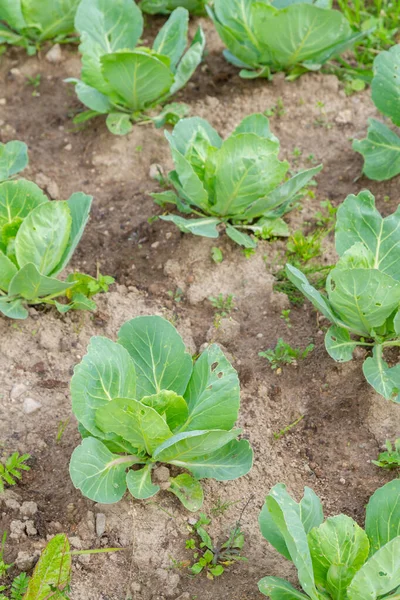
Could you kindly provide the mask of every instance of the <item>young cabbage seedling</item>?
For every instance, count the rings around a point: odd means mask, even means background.
[[[81,81],[74,79],[66,80],[76,84],[76,92],[79,99],[89,110],[77,116],[74,122],[82,122],[99,115],[107,115],[106,125],[113,134],[124,135],[132,131],[132,122],[152,119],[145,112],[165,102],[187,83],[201,61],[205,44],[204,31],[199,27],[186,54],[189,12],[183,8],[176,8],[159,32],[152,48],[137,46],[143,31],[143,15],[133,0],[115,0],[111,3],[105,0],[81,0],[75,19],[75,26],[81,37],[80,51],[82,55]],[[162,114],[153,119],[159,128],[166,122],[175,122],[186,113],[186,108],[174,103],[165,106]]]
[[[313,491],[306,487],[303,499],[299,504],[292,499],[283,484],[276,484],[267,496],[259,518],[261,533],[276,550],[296,566],[300,585],[304,593],[299,592],[288,582],[278,577],[267,576],[258,582],[260,591],[273,600],[287,599],[312,600],[370,600],[383,599],[400,600],[400,480],[394,480],[376,491],[370,499],[366,509],[365,531],[351,518],[343,514],[324,520],[321,502]]]
[[[368,178],[379,181],[388,180],[400,174],[400,136],[385,124],[375,119],[370,118],[367,138],[353,141],[353,149],[361,154],[365,160],[363,171]],[[373,101],[378,110],[384,115],[390,118],[394,125],[400,126],[400,79],[399,75],[400,65],[400,44],[396,44],[388,51],[381,52],[374,61],[374,76],[371,87]]]
[[[246,231],[256,234],[260,237],[285,236],[289,234],[287,224],[280,218],[288,211],[302,189],[322,169],[322,165],[300,172],[283,183],[290,165],[278,159],[280,146],[277,138],[271,133],[268,118],[261,114],[254,114],[245,118],[224,142],[219,135],[204,119],[196,117],[182,120],[176,125],[172,133],[165,132],[176,169],[168,174],[169,180],[176,190],[150,194],[159,205],[174,204],[181,213],[197,215],[199,217],[190,219],[175,215],[164,215],[161,219],[174,222],[181,231],[212,238],[219,237],[219,229],[225,228],[227,235],[236,243],[247,248],[255,248],[256,242]]]
[[[372,350],[372,354],[364,362],[363,371],[367,380],[379,394],[395,402],[400,402],[400,365],[389,367],[383,356],[384,349],[400,346],[400,277],[399,256],[400,234],[400,208],[384,219],[375,207],[375,199],[369,191],[362,191],[356,196],[350,194],[338,209],[335,233],[336,250],[340,258],[329,274],[326,283],[326,297],[313,287],[302,272],[290,264],[286,266],[287,275],[290,280],[332,324],[325,336],[325,346],[331,357],[338,362],[346,362],[352,359],[354,349],[359,346]]]
[[[247,440],[237,440],[241,430],[233,428],[238,416],[240,400],[239,380],[236,372],[217,345],[210,345],[194,363],[176,329],[165,319],[155,316],[134,318],[120,328],[117,344],[103,337],[92,337],[86,356],[75,369],[71,384],[72,407],[84,441],[72,454],[70,472],[73,484],[87,497],[97,502],[112,503],[119,501],[128,489],[135,498],[142,499],[154,496],[161,488],[152,481],[152,471],[157,463],[165,463],[189,471],[170,478],[168,490],[177,496],[188,510],[198,511],[203,501],[203,490],[198,480],[208,478],[224,481],[235,479],[247,473],[252,466],[252,450]]]
[[[188,10],[192,15],[203,15],[205,12],[205,6],[208,0],[141,0],[139,5],[142,11],[149,14],[169,14],[178,7],[182,7]]]
[[[80,0],[0,0],[0,42],[25,47],[29,54],[34,54],[46,40],[57,42],[70,41],[69,37],[74,33],[74,17]]]
[[[318,70],[333,57],[345,51],[369,32],[354,33],[349,23],[343,14],[336,10],[331,10],[332,0],[274,0],[270,2],[255,2],[251,0],[244,0],[240,2],[229,0],[215,0],[212,7],[208,5],[206,9],[227,49],[223,52],[226,59],[241,70],[240,75],[245,78],[270,77],[272,72],[287,71],[289,79],[294,79],[305,72]]]
[[[28,316],[26,305],[35,305],[44,303],[55,305],[61,313],[71,309],[94,310],[96,306],[91,297],[99,291],[107,291],[109,284],[113,282],[112,278],[99,275],[98,279],[79,273],[69,274],[65,281],[60,281],[57,277],[69,262],[82,235],[89,216],[92,197],[82,193],[75,193],[66,201],[58,201],[50,202],[37,185],[25,179],[3,181],[0,185],[0,312],[9,318],[23,319]],[[6,148],[10,161],[2,160],[1,151],[5,149],[0,147],[0,173],[8,176],[22,169],[27,164],[24,145],[19,148],[7,144]],[[64,295],[69,303],[61,303],[56,300]]]

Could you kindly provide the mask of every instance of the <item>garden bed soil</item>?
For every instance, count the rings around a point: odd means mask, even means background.
[[[303,307],[290,307],[286,296],[273,292],[274,274],[282,260],[285,242],[260,242],[255,254],[248,259],[226,236],[214,241],[180,233],[173,224],[153,219],[161,210],[148,195],[160,187],[149,175],[151,165],[160,164],[166,173],[172,165],[163,132],[148,125],[137,125],[127,137],[113,137],[101,117],[77,129],[70,118],[81,108],[72,87],[62,82],[66,77],[79,76],[80,61],[74,46],[62,47],[63,62],[54,65],[45,60],[45,52],[30,58],[21,50],[9,48],[0,62],[0,142],[18,139],[29,144],[30,166],[23,175],[54,190],[54,183],[62,200],[79,189],[94,196],[91,220],[70,266],[96,275],[97,269],[117,279],[109,294],[99,297],[97,312],[60,315],[49,309],[31,309],[28,320],[15,322],[0,317],[0,441],[4,455],[16,450],[31,454],[31,469],[17,486],[0,497],[0,532],[10,529],[12,521],[24,521],[18,506],[25,501],[35,501],[39,510],[32,518],[38,535],[8,537],[5,558],[12,562],[23,551],[32,559],[55,532],[65,531],[75,548],[124,547],[125,552],[74,558],[71,600],[106,600],[211,599],[247,600],[261,598],[256,582],[267,573],[296,580],[293,568],[269,546],[258,531],[257,517],[267,492],[276,482],[283,482],[299,501],[305,484],[320,494],[327,515],[343,512],[363,523],[365,505],[372,492],[394,476],[371,464],[385,440],[400,435],[399,409],[374,393],[362,376],[362,355],[349,363],[337,364],[325,352],[323,338],[324,322],[307,302]],[[123,321],[142,314],[160,314],[173,321],[194,354],[210,341],[220,342],[240,374],[242,394],[239,424],[255,450],[253,471],[235,482],[205,481],[205,512],[209,513],[221,503],[232,502],[228,509],[212,517],[211,535],[217,538],[232,527],[248,501],[242,520],[247,561],[236,564],[214,582],[203,576],[191,579],[181,561],[191,560],[191,553],[184,548],[191,516],[174,496],[165,491],[149,501],[135,501],[127,495],[119,504],[106,506],[90,502],[74,489],[67,470],[71,453],[79,440],[68,389],[73,367],[84,356],[91,335],[104,335],[114,339]],[[311,166],[310,155],[324,164],[313,198],[304,198],[302,210],[295,210],[287,219],[293,229],[310,220],[326,198],[336,206],[349,194],[368,187],[376,196],[378,209],[385,215],[394,211],[399,203],[398,180],[376,184],[361,177],[362,158],[351,150],[351,138],[365,136],[368,117],[377,116],[368,91],[348,97],[336,77],[308,73],[292,84],[277,75],[272,82],[240,80],[236,69],[223,61],[220,44],[210,24],[202,19],[209,41],[207,58],[179,99],[190,104],[191,114],[207,118],[222,135],[228,134],[245,115],[273,107],[281,98],[283,109],[271,117],[271,128],[281,141],[281,154],[297,169]],[[257,353],[275,345],[280,336],[296,347],[316,346],[307,359],[276,372]],[[218,329],[213,326],[215,313],[207,297],[233,293],[236,308]],[[330,264],[335,258],[332,234],[324,242],[323,262]],[[215,265],[210,256],[213,245],[223,250],[224,262]],[[99,537],[95,530],[98,513],[106,515],[105,532]],[[303,416],[299,424],[277,440],[272,435]],[[27,397],[40,403],[40,409],[26,415]],[[289,329],[281,317],[281,310],[291,308]],[[37,89],[28,84],[27,76],[41,78]],[[61,437],[56,435],[61,423],[66,427]]]

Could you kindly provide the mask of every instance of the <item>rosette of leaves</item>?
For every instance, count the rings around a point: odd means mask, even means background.
[[[212,20],[221,39],[228,49],[223,52],[226,59],[241,70],[240,75],[245,78],[270,77],[272,72],[285,71],[292,80],[305,72],[319,70],[327,61],[348,49],[358,40],[364,37],[366,33],[354,33],[346,17],[338,11],[330,8],[332,2],[325,0],[306,1],[284,0],[267,1],[239,0],[215,0],[212,7],[206,6],[207,11]]]
[[[261,114],[254,114],[245,118],[224,142],[219,135],[204,119],[196,117],[181,120],[175,127],[172,133],[165,131],[176,169],[168,174],[168,179],[177,192],[168,191],[151,194],[156,202],[162,206],[168,203],[176,206],[181,213],[198,216],[190,219],[175,215],[164,215],[161,219],[174,222],[181,231],[212,238],[219,237],[219,229],[225,228],[227,235],[235,242],[247,248],[255,248],[256,242],[246,231],[265,238],[289,235],[288,227],[281,217],[291,208],[299,193],[323,167],[319,166],[301,172],[283,183],[290,165],[278,159],[280,146],[277,138],[271,133],[268,118]]]
[[[169,14],[178,7],[182,7],[188,10],[192,15],[203,15],[205,12],[205,5],[208,0],[142,0],[139,5],[142,11],[149,14]]]
[[[185,8],[176,8],[156,37],[152,48],[137,45],[143,31],[143,17],[141,11],[132,0],[86,0],[82,0],[76,13],[75,26],[81,37],[80,51],[82,55],[81,81],[74,79],[66,80],[76,84],[76,93],[81,102],[90,109],[74,118],[77,123],[102,114],[107,115],[106,125],[113,134],[123,135],[132,131],[132,122],[149,118],[144,112],[164,103],[187,83],[201,61],[205,44],[204,31],[199,27],[187,52],[188,12]],[[161,118],[154,118],[158,127],[167,121],[176,122],[185,112],[185,106],[174,103],[165,107]]]
[[[370,385],[380,394],[396,403],[400,403],[400,364],[390,367],[383,357],[384,350],[400,346],[400,207],[392,214],[383,219],[375,205],[374,196],[368,191],[363,191],[356,195],[349,195],[338,209],[335,236],[336,251],[340,258],[328,276],[326,283],[326,296],[313,288],[300,270],[288,264],[286,270],[289,279],[332,324],[325,335],[325,346],[330,356],[338,362],[346,362],[352,359],[354,348],[360,346],[372,352],[363,363],[364,375]]]
[[[324,520],[321,502],[314,492],[307,486],[300,504],[294,501],[283,484],[276,484],[267,496],[259,518],[261,532],[268,542],[283,556],[294,563],[297,570],[299,583],[304,593],[300,592],[288,582],[278,577],[265,577],[259,581],[259,590],[273,600],[368,600],[384,599],[398,600],[400,591],[400,480],[394,480],[380,488],[372,495],[366,509],[365,529],[361,528],[352,518],[342,514]]]
[[[0,312],[9,318],[24,319],[29,315],[26,306],[44,303],[55,305],[62,312],[72,309],[87,309],[92,310],[97,307],[90,297],[101,290],[106,291],[113,278],[101,276],[97,279],[78,273],[70,274],[64,282],[57,277],[69,262],[82,235],[89,216],[92,197],[82,193],[75,193],[66,201],[50,201],[36,184],[24,179],[3,181],[0,185]],[[23,163],[17,161],[10,162],[8,172],[14,170]],[[56,299],[63,296],[67,298],[68,304],[60,303]],[[0,156],[0,170],[3,163]]]
[[[12,177],[26,168],[28,164],[28,156],[26,144],[20,141],[11,141],[5,144],[0,143],[0,183]]]
[[[369,124],[367,138],[353,141],[353,149],[361,154],[364,159],[363,171],[369,179],[381,181],[390,179],[400,174],[400,136],[386,124],[371,118]],[[381,52],[374,61],[374,76],[371,88],[373,101],[378,110],[392,121],[394,125],[400,127],[400,44],[396,44],[388,51]]]
[[[43,42],[50,40],[57,42],[68,41],[69,36],[74,33],[74,19],[79,0],[0,0],[0,43],[6,43],[25,47],[29,54],[34,54]]]
[[[156,316],[134,318],[122,326],[116,343],[104,337],[95,337],[91,339],[87,354],[75,369],[71,384],[72,409],[78,421],[83,443],[72,454],[70,469],[72,482],[87,497],[97,502],[112,503],[119,501],[127,490],[137,499],[151,498],[161,489],[156,480],[152,481],[152,469],[161,462],[188,471],[171,477],[165,487],[179,498],[186,508],[194,512],[202,506],[203,492],[199,479],[210,478],[223,481],[235,479],[247,473],[252,466],[252,450],[247,440],[237,440],[240,430],[233,428],[238,416],[240,397],[238,375],[217,345],[210,345],[194,363],[176,329],[166,319]]]

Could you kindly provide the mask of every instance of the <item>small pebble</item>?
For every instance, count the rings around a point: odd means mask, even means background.
[[[42,404],[32,398],[26,398],[23,403],[23,412],[26,414],[31,414],[39,410],[42,406]]]
[[[100,537],[105,533],[106,525],[106,517],[104,513],[98,513],[96,516],[96,533],[98,537]]]

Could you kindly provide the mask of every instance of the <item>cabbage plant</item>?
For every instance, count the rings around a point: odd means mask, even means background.
[[[282,484],[275,485],[267,496],[259,518],[261,532],[268,542],[283,556],[294,563],[303,593],[294,588],[289,582],[278,577],[269,576],[259,580],[259,590],[273,600],[378,600],[399,600],[400,593],[400,480],[396,479],[378,489],[371,497],[366,508],[365,529],[361,528],[352,518],[342,514],[324,519],[321,501],[311,489],[306,487],[301,503],[296,503]]]
[[[92,337],[87,354],[75,369],[71,384],[72,409],[78,421],[83,443],[72,454],[70,472],[73,484],[87,497],[97,502],[112,503],[119,501],[128,489],[135,498],[142,499],[152,497],[161,489],[158,483],[152,480],[152,471],[159,462],[187,471],[169,478],[163,487],[177,496],[188,510],[195,511],[202,506],[203,492],[199,479],[210,478],[223,481],[235,479],[247,473],[252,466],[252,449],[246,440],[236,440],[241,430],[233,428],[238,416],[240,400],[239,380],[236,372],[217,345],[210,345],[194,363],[176,329],[166,320],[157,316],[136,317],[123,325],[115,342],[103,337]]]
[[[0,184],[0,313],[12,319],[23,319],[28,316],[27,305],[48,304],[55,305],[62,313],[72,309],[95,309],[96,305],[90,297],[99,291],[107,289],[113,278],[100,276],[96,279],[84,274],[76,273],[69,275],[64,282],[57,277],[67,265],[83,233],[89,214],[92,198],[82,193],[75,193],[66,201],[50,201],[36,184],[24,179],[5,181]],[[63,296],[67,298],[67,303],[56,300]]]
[[[367,138],[353,141],[353,149],[362,154],[365,161],[363,171],[369,179],[381,181],[390,179],[400,174],[400,136],[387,125],[371,117],[369,124]],[[374,62],[374,77],[372,83],[372,98],[377,109],[384,115],[390,118],[393,124],[400,127],[400,80],[399,76],[400,64],[400,44],[396,44],[388,51],[382,51],[376,58]]]
[[[199,26],[191,45],[186,52],[188,28],[188,11],[183,8],[176,8],[156,37],[152,48],[137,45],[143,31],[143,19],[141,11],[132,0],[115,0],[111,3],[107,0],[82,0],[76,13],[75,26],[81,37],[80,51],[82,55],[82,64],[81,81],[74,79],[66,80],[76,84],[76,92],[79,99],[89,110],[79,115],[74,121],[80,122],[102,114],[107,114],[106,125],[112,133],[122,135],[132,131],[132,122],[145,119],[144,112],[164,103],[187,83],[201,61],[205,43],[204,34]],[[170,117],[171,110],[179,119],[180,113],[176,114],[176,106],[169,105],[170,109],[163,112]]]
[[[271,77],[272,72],[285,71],[293,79],[306,71],[316,71],[326,62],[349,48],[367,33],[354,33],[349,23],[343,14],[330,8],[331,3],[325,0],[311,1],[275,0],[275,2],[246,0],[215,0],[212,7],[207,5],[207,11],[212,20],[221,39],[228,49],[224,51],[225,59],[241,69],[240,74],[244,78]]]
[[[68,40],[69,36],[74,33],[74,19],[79,0],[1,0],[0,7],[0,24],[0,43],[7,43],[26,47],[29,54],[35,53],[42,43],[48,40],[59,42]]]
[[[228,236],[235,242],[247,248],[254,248],[257,242],[245,232],[255,233],[263,238],[288,235],[288,227],[281,217],[287,212],[303,187],[321,170],[322,166],[303,171],[283,183],[290,165],[278,159],[279,141],[270,131],[268,118],[261,114],[254,114],[245,118],[224,142],[219,135],[204,119],[196,117],[180,120],[171,133],[165,132],[176,168],[167,176],[177,192],[169,191],[151,194],[156,202],[162,205],[169,203],[175,205],[181,213],[198,215],[190,219],[175,215],[164,215],[161,219],[174,222],[181,231],[212,238],[218,237],[220,228],[224,228]]]
[[[188,10],[192,15],[201,15],[205,13],[205,5],[208,0],[142,0],[139,5],[142,11],[149,14],[169,14],[178,7],[182,7]]]
[[[28,156],[26,144],[20,141],[11,141],[5,144],[0,143],[0,182],[4,181],[12,177],[26,168],[28,164]]]
[[[310,285],[303,273],[291,265],[286,266],[287,276],[292,282],[332,324],[325,335],[325,346],[330,356],[338,362],[351,361],[355,347],[360,346],[373,353],[363,362],[363,373],[368,382],[379,394],[396,403],[400,403],[400,364],[390,367],[384,359],[383,353],[387,349],[400,346],[400,207],[392,214],[383,219],[375,205],[374,196],[368,191],[363,191],[356,195],[349,195],[338,209],[335,233],[336,251],[340,258],[326,280],[326,296]]]

